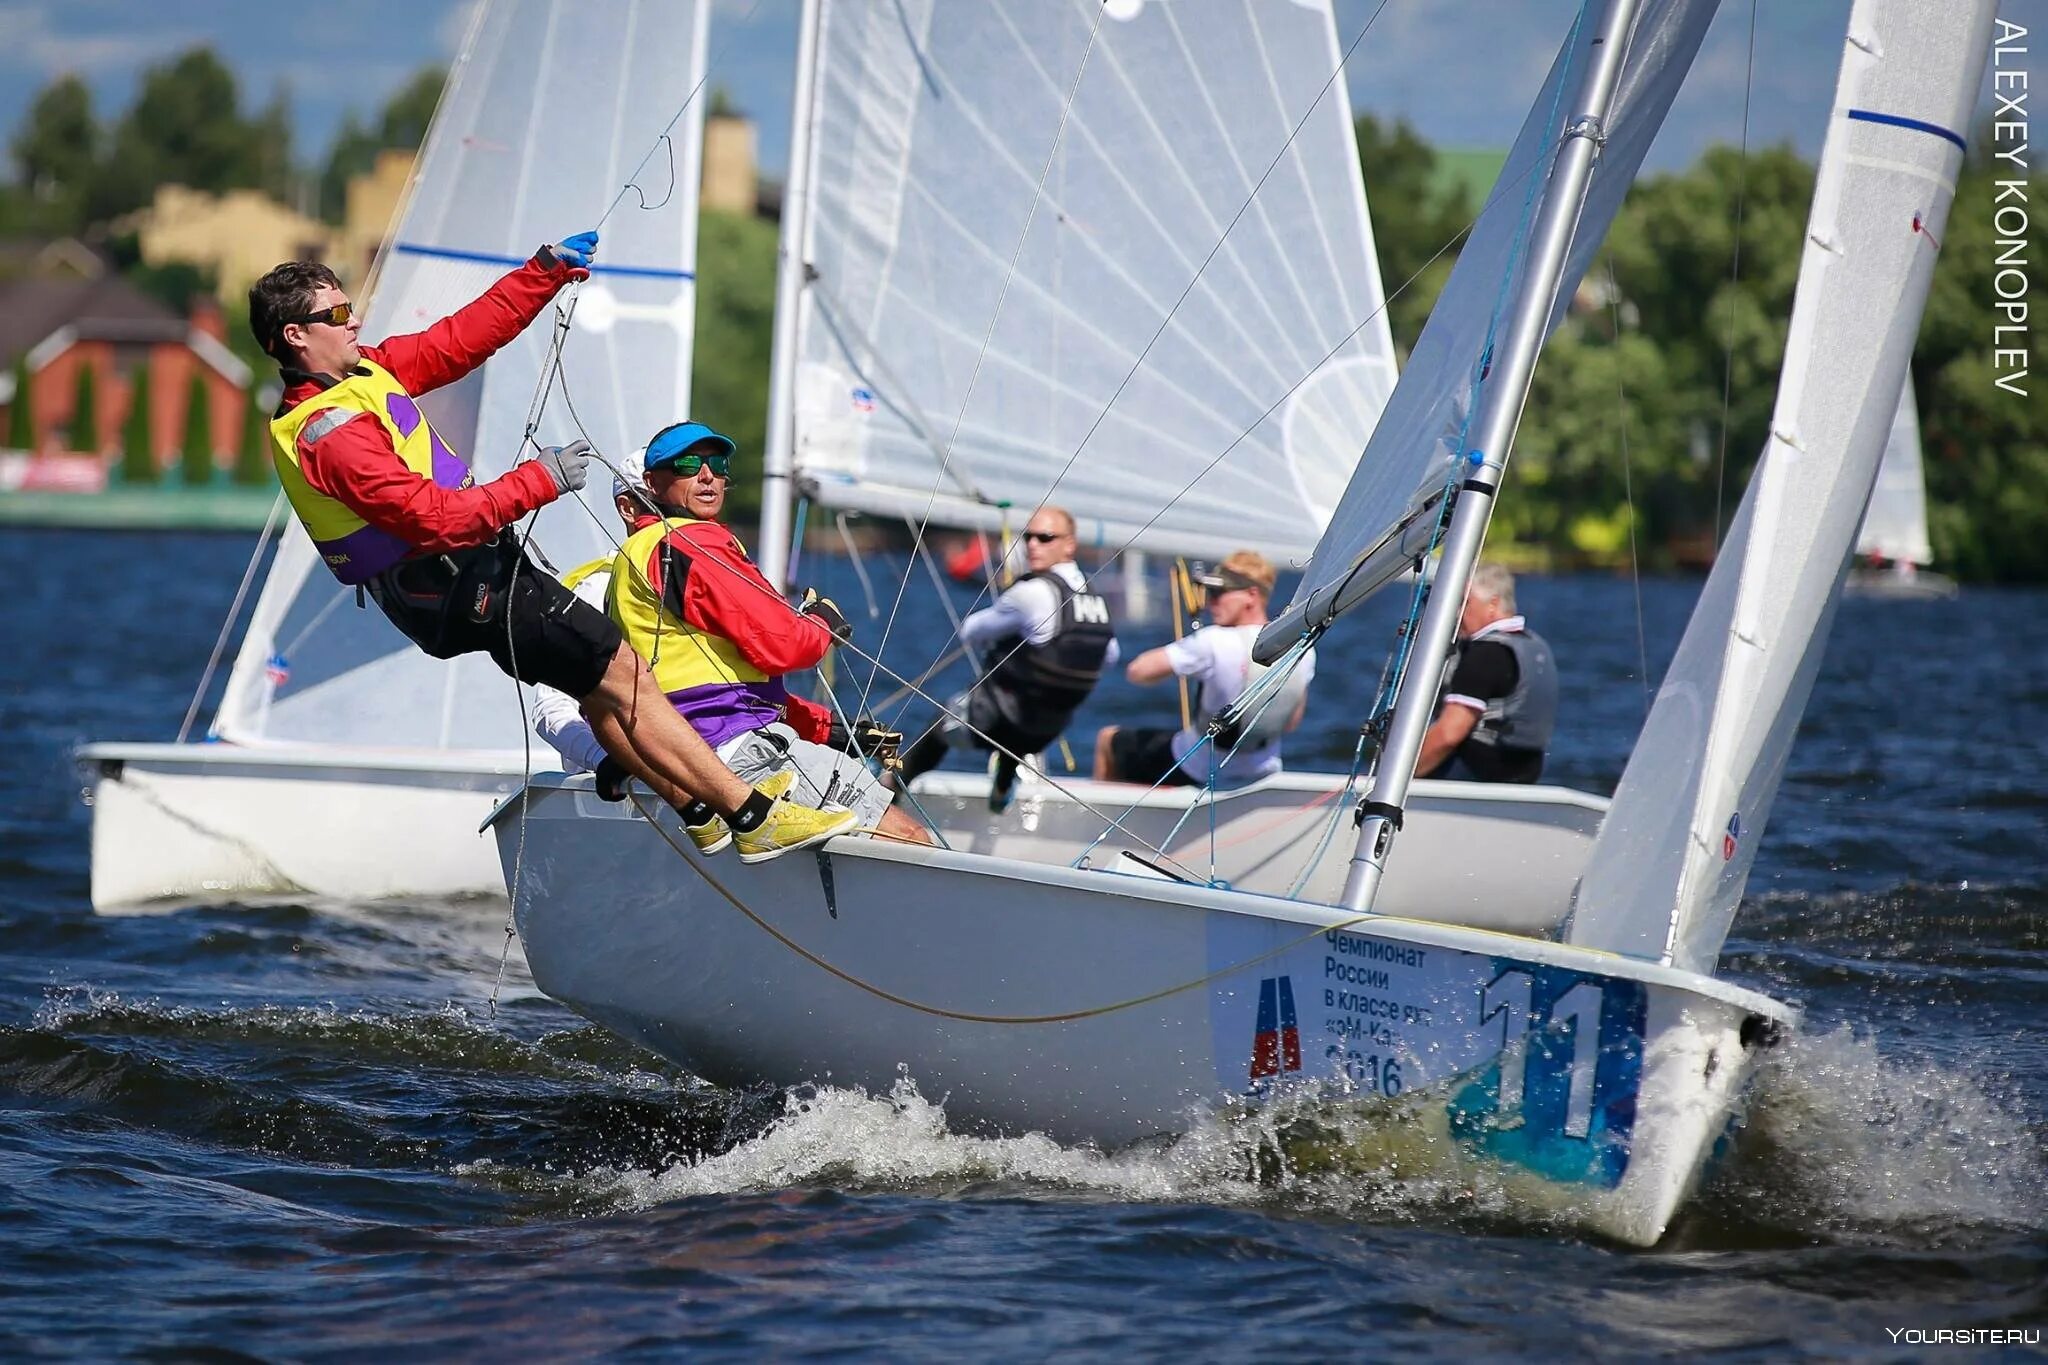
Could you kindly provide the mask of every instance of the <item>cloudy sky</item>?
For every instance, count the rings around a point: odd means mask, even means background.
[[[139,71],[194,44],[210,44],[239,75],[247,104],[259,103],[283,82],[295,113],[300,160],[319,160],[347,110],[370,114],[420,65],[447,61],[460,44],[472,0],[357,0],[323,7],[267,0],[0,0],[0,126],[11,134],[36,91],[57,74],[75,70],[89,81],[103,119],[131,100]],[[1406,118],[1431,140],[1447,147],[1500,147],[1512,137],[1577,5],[1564,0],[1336,0],[1340,46],[1371,25],[1346,70],[1356,108]],[[1652,168],[1681,169],[1707,145],[1740,137],[1746,90],[1752,145],[1789,140],[1810,157],[1819,151],[1849,0],[1724,0],[1714,28],[1651,158]],[[773,172],[784,162],[797,0],[714,0],[712,79],[759,121],[763,162]],[[2005,14],[2036,29],[2048,22],[2048,0],[2002,0]]]

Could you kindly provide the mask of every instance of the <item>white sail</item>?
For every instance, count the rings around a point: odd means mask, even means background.
[[[1909,372],[1902,391],[1855,548],[1857,557],[1875,556],[1894,563],[1925,565],[1933,559],[1928,530],[1920,428],[1914,387]]]
[[[1396,368],[1328,0],[1249,4],[1246,0],[909,0],[884,6],[825,0],[820,30],[806,260],[813,268],[800,308],[794,461],[800,485],[825,504],[958,525],[999,526],[1007,503],[1017,525],[1043,499],[1075,510],[1084,542],[1204,554],[1252,544],[1279,558],[1302,558],[1329,514],[1393,384]]]
[[[1623,777],[1581,886],[1569,939],[1576,944],[1711,972],[1739,899],[1819,663],[1855,534],[1895,412],[1965,149],[1962,135],[1978,92],[1995,4],[1986,0],[1856,0],[1816,189],[1769,442]]]
[[[494,0],[481,10],[446,86],[397,226],[378,264],[364,339],[416,331],[466,303],[542,245],[595,224],[631,176],[636,184],[604,225],[597,272],[581,288],[558,383],[536,437],[542,445],[576,439],[571,401],[597,449],[614,461],[687,412],[693,337],[703,66],[709,0]],[[432,661],[323,571],[303,530],[294,524],[282,542],[234,668],[213,734],[236,742],[294,741],[421,749],[518,749],[524,732],[516,692],[486,657]],[[516,458],[551,340],[551,313],[462,383],[423,398],[422,409],[483,482],[502,474]],[[607,549],[618,534],[608,475],[595,468],[582,505],[567,498],[541,513],[533,542],[565,569]]]
[[[1289,605],[1260,636],[1258,658],[1269,660],[1299,637],[1305,620],[1324,620],[1410,567],[1421,545],[1366,565],[1388,535],[1457,476],[1470,439],[1468,426],[1489,376],[1497,328],[1509,301],[1519,296],[1526,268],[1529,229],[1552,176],[1560,134],[1574,113],[1565,92],[1576,89],[1580,74],[1572,61],[1585,47],[1565,43],[1446,284],[1353,478]],[[1719,0],[1648,0],[1638,11],[1597,161],[1559,288],[1554,327],[1606,233],[1698,50]]]

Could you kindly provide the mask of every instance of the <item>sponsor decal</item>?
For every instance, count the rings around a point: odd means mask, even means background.
[[[288,682],[291,670],[288,661],[282,653],[274,653],[265,661],[265,676],[273,687],[282,687]]]
[[[1254,1036],[1249,1069],[1249,1080],[1255,1083],[1302,1070],[1302,1056],[1291,977],[1283,975],[1261,980]]]
[[[1739,812],[1732,815],[1725,829],[1722,847],[1722,855],[1724,862],[1732,860],[1738,851],[1742,832]]]
[[[865,386],[855,386],[850,393],[850,404],[856,412],[865,414],[874,412],[876,400],[873,391]]]

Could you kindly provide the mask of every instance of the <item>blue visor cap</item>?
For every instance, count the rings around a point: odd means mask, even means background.
[[[708,442],[717,448],[702,453],[733,455],[737,449],[733,441],[702,423],[686,422],[670,426],[657,433],[647,444],[644,466],[649,471],[673,464],[694,447]]]

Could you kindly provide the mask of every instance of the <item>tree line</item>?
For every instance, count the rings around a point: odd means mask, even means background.
[[[1588,277],[1595,306],[1570,314],[1540,361],[1492,539],[1538,550],[1562,564],[1617,564],[1633,552],[1649,568],[1705,562],[1727,526],[1768,433],[1815,173],[1789,146],[1742,153],[1722,145],[1682,172],[1646,177],[1634,187]],[[63,76],[41,91],[12,142],[16,181],[0,189],[0,232],[84,232],[150,200],[157,184],[174,182],[209,191],[254,187],[338,219],[345,185],[385,147],[415,147],[424,135],[443,77],[426,69],[371,117],[348,116],[316,169],[294,163],[287,91],[245,113],[233,76],[208,49],[194,49],[145,72],[131,107],[103,125],[82,82]],[[1931,530],[1939,564],[1977,580],[2048,581],[2048,403],[2021,399],[1991,385],[1994,171],[1981,133],[1963,170],[1912,366],[1920,401]],[[1407,125],[1362,115],[1358,138],[1395,341],[1404,354],[1415,342],[1479,206],[1466,189],[1439,173],[1437,153]],[[774,266],[774,225],[707,212],[700,228],[696,411],[757,452],[764,434]],[[165,296],[211,282],[145,267],[130,254],[123,267]],[[268,368],[229,300],[234,343],[260,374]],[[2027,260],[2048,257],[2043,215],[2033,215]],[[750,480],[734,485],[741,509],[754,494]]]

